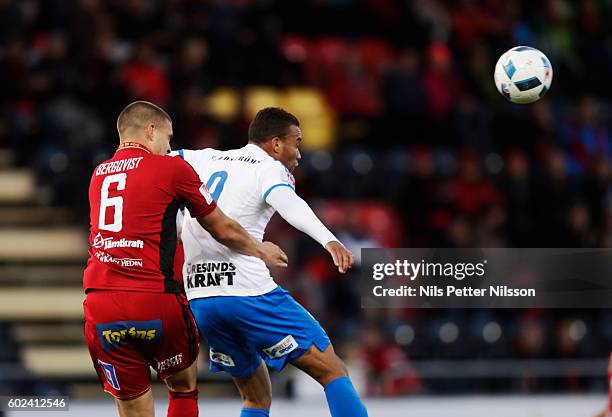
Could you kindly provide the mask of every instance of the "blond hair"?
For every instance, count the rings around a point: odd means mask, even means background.
[[[117,118],[117,129],[121,140],[125,139],[129,139],[126,134],[131,131],[136,131],[143,130],[150,123],[158,124],[164,121],[171,123],[171,119],[167,112],[160,107],[152,103],[145,101],[135,101],[124,108]]]

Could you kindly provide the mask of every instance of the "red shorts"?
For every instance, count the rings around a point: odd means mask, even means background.
[[[140,396],[150,389],[150,367],[155,368],[159,379],[163,380],[175,373],[187,368],[196,360],[199,350],[199,338],[196,325],[185,296],[181,294],[116,291],[89,291],[84,303],[85,323],[85,335],[91,358],[105,390],[120,399],[132,399]]]

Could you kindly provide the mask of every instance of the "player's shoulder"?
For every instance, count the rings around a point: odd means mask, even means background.
[[[217,153],[222,152],[213,148],[204,148],[202,149],[197,149],[193,150],[189,149],[179,149],[171,152],[170,156],[176,157],[185,160],[189,162],[199,160],[206,159]]]
[[[267,160],[261,164],[259,173],[260,181],[266,184],[273,183],[285,183],[289,184],[293,188],[295,188],[295,179],[293,175],[287,167],[281,162],[272,158],[269,159],[271,160]]]
[[[258,173],[262,180],[264,180],[268,177],[276,177],[284,175],[288,172],[285,167],[281,162],[270,157],[269,159],[267,158],[261,161],[261,163],[257,165],[256,169]]]
[[[149,161],[154,163],[156,165],[173,166],[182,165],[185,161],[181,158],[179,158],[171,157],[169,153],[168,155],[149,155]]]
[[[259,168],[263,171],[273,171],[282,172],[287,171],[285,166],[279,161],[271,157],[265,159],[259,164]]]
[[[146,160],[147,170],[155,173],[154,175],[158,174],[164,177],[170,178],[174,177],[173,173],[184,173],[184,170],[193,171],[193,167],[182,158],[174,157],[167,155],[150,155]]]

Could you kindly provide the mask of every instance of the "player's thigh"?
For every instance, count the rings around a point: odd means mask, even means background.
[[[170,391],[179,392],[187,392],[194,391],[197,387],[197,361],[194,361],[189,367],[182,370],[169,376],[165,379],[165,383]]]
[[[190,306],[196,320],[200,334],[209,346],[209,367],[212,372],[224,371],[236,378],[243,378],[252,374],[260,365],[262,361],[254,345],[244,337],[245,329],[235,326],[235,316],[242,314],[241,301],[242,297],[209,297],[190,300]]]
[[[84,304],[85,316],[85,336],[89,352],[95,369],[105,390],[119,399],[128,400],[140,397],[150,389],[150,369],[146,357],[138,347],[126,342],[130,332],[126,329],[126,323],[131,323],[124,320],[119,311],[112,311],[115,309],[120,310],[121,302],[115,302],[121,297],[102,293],[93,293],[88,295]]]
[[[182,391],[185,390],[190,391],[196,388],[195,364],[199,350],[199,336],[196,323],[185,297],[181,294],[162,294],[157,301],[159,313],[162,323],[162,331],[159,343],[146,350],[150,365],[156,370],[159,380],[167,380],[171,378],[170,383]]]
[[[310,349],[301,356],[293,361],[292,364],[301,370],[305,372],[322,385],[325,386],[336,379],[348,375],[347,370],[343,362],[335,353],[331,344],[323,351],[320,350],[313,344]]]

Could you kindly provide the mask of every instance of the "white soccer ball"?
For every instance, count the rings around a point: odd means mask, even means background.
[[[534,102],[543,96],[550,88],[553,75],[553,70],[549,60],[542,52],[534,48],[526,46],[517,46],[504,53],[499,59],[495,67],[494,78],[495,84],[499,92],[510,101],[514,103],[525,104]]]

